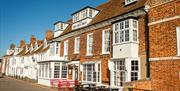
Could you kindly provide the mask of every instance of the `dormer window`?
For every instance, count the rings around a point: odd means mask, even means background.
[[[73,22],[72,29],[75,29],[86,26],[92,19],[93,18],[97,15],[99,11],[96,9],[88,6],[72,14],[73,18]]]
[[[36,41],[35,48],[36,50],[38,47],[38,43]]]
[[[55,29],[55,31],[59,30],[63,30],[69,25],[65,23],[60,21],[56,21],[58,22],[54,23]]]
[[[44,45],[45,48],[47,46],[47,42],[45,38],[43,45]]]
[[[125,5],[126,5],[136,2],[138,0],[125,0]]]
[[[60,35],[63,31],[64,30],[67,28],[68,24],[60,21],[56,21],[58,22],[54,23],[55,30],[54,28],[55,32],[54,33],[54,37],[56,37]]]

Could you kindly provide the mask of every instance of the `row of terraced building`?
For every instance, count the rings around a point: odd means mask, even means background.
[[[54,31],[46,31],[44,40],[37,40],[34,35],[30,37],[30,43],[26,43],[25,40],[21,40],[19,46],[11,45],[6,54],[3,58],[1,71],[9,76],[15,76],[37,80],[38,84],[41,84],[51,86],[51,80],[54,79],[77,80],[83,84],[91,83],[102,86],[105,86],[112,89],[116,88],[120,91],[180,91],[180,0],[110,0],[96,7],[87,6],[73,13],[72,18],[65,22],[59,21],[54,24]]]

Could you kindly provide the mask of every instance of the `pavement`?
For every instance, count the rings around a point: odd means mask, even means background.
[[[50,87],[43,86],[39,85],[36,83],[31,83],[21,80],[8,77],[3,77],[5,78],[0,78],[0,91],[58,91],[58,90],[50,88]]]

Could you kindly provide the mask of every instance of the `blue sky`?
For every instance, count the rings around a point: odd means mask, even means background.
[[[33,35],[38,39],[43,39],[45,35],[45,32],[49,29],[53,29],[53,23],[57,21],[66,21],[70,18],[72,13],[86,6],[90,6],[95,7],[103,3],[109,1],[107,0],[0,0],[0,57],[4,55],[10,44],[13,43],[17,45],[19,45],[19,41],[22,39],[26,40],[26,44],[28,42],[31,35]]]

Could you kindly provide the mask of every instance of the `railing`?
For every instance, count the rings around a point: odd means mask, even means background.
[[[56,79],[51,79],[50,81],[51,87],[57,87],[58,89],[65,88],[71,88],[75,87],[78,83],[79,81],[78,80],[72,81],[74,80],[70,80]]]

